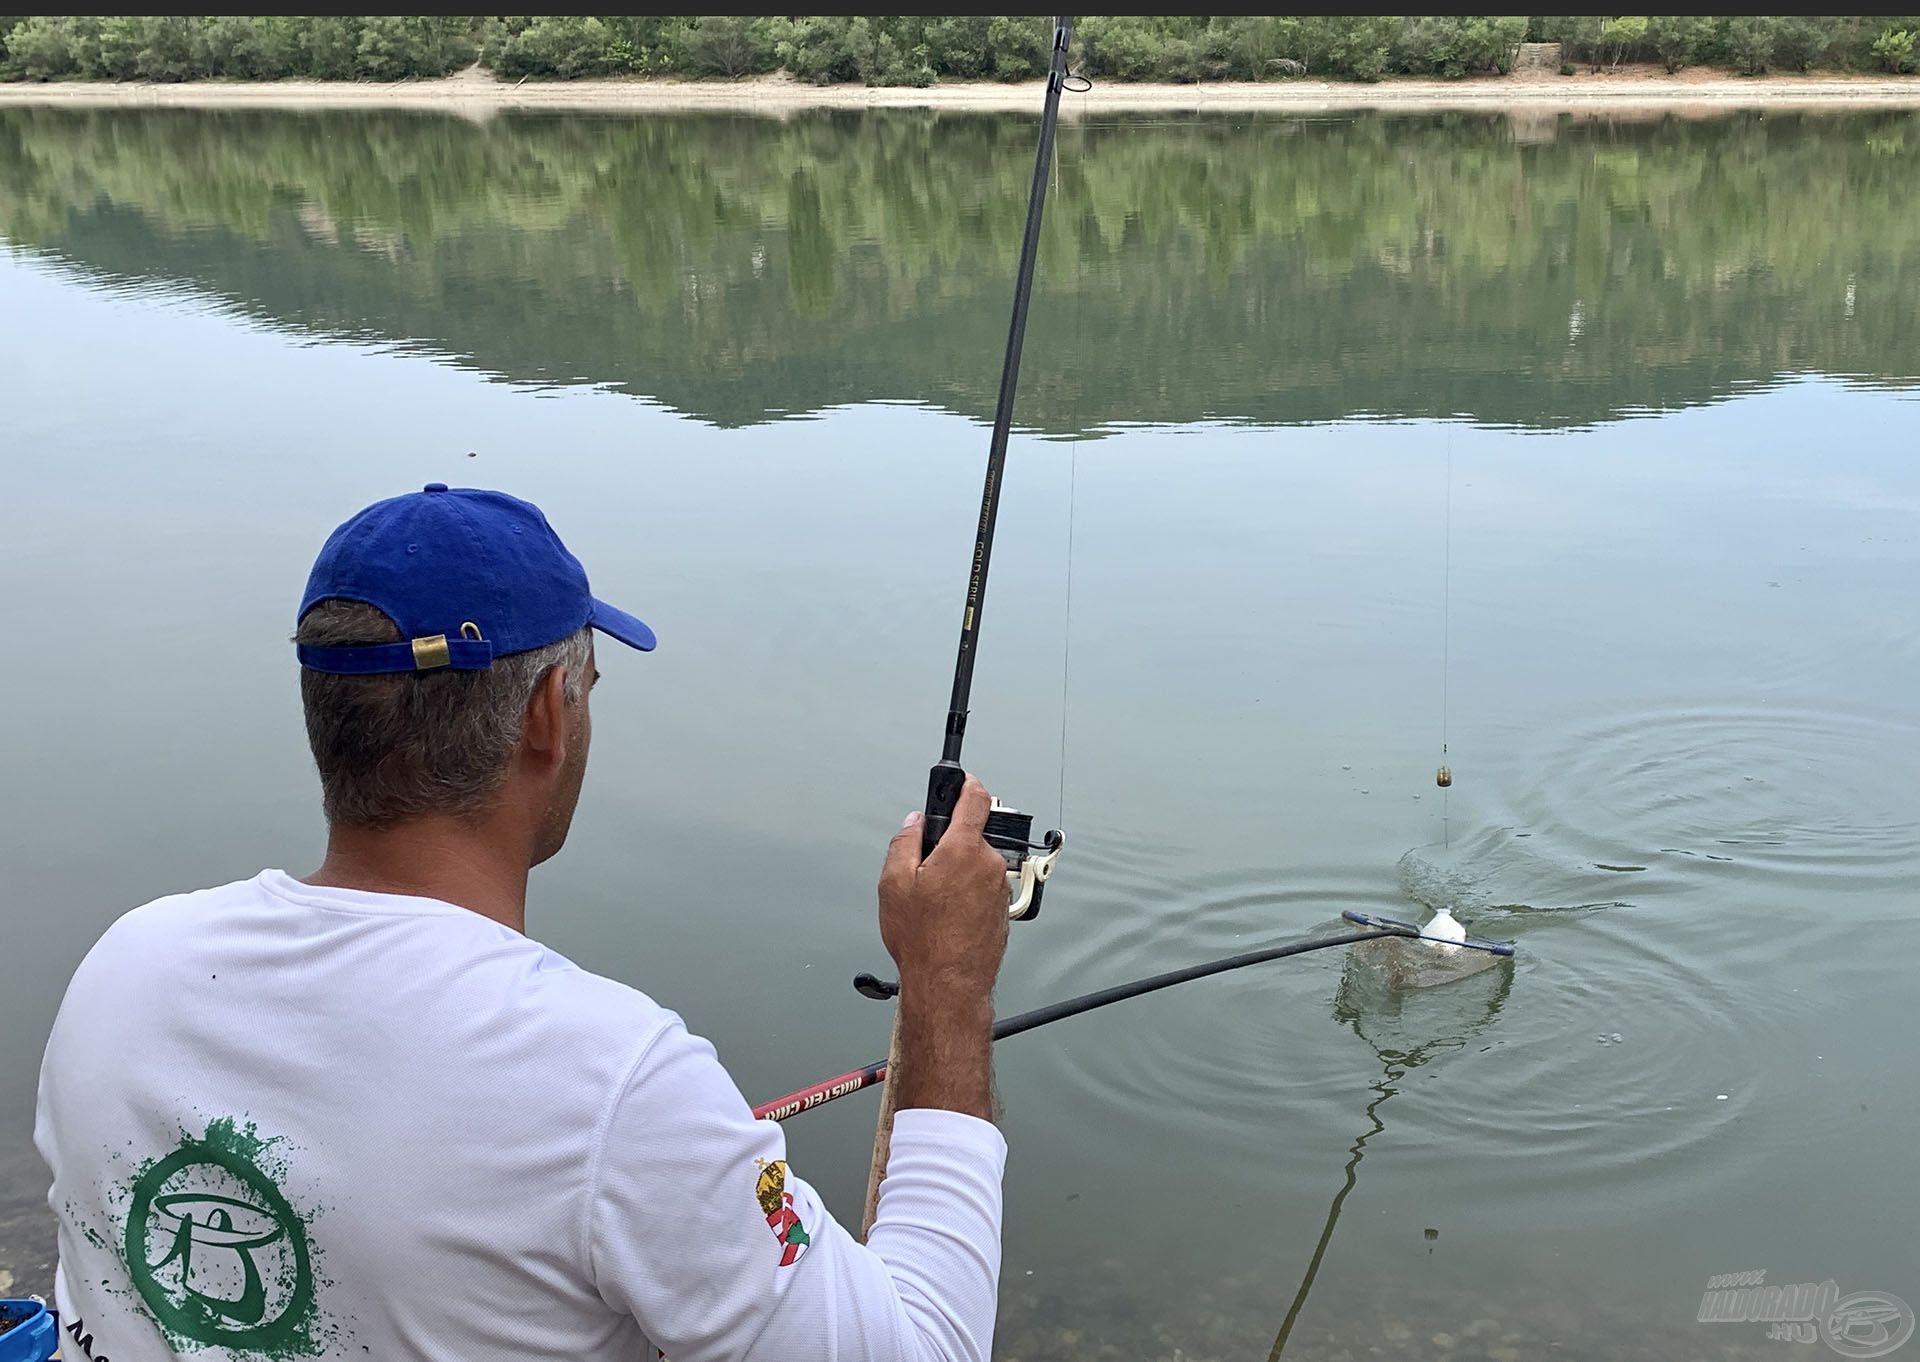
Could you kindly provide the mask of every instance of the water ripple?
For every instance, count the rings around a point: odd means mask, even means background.
[[[1708,875],[1805,890],[1871,892],[1909,885],[1920,860],[1920,804],[1912,798],[1912,772],[1920,761],[1920,731],[1907,720],[1792,706],[1703,704],[1613,716],[1559,733],[1534,763],[1537,774],[1515,803],[1516,817],[1549,843],[1585,857],[1596,869],[1659,868],[1688,879]]]

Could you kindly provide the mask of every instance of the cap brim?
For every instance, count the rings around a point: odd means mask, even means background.
[[[593,628],[637,650],[652,651],[656,645],[655,633],[646,624],[630,614],[594,597],[589,623]]]

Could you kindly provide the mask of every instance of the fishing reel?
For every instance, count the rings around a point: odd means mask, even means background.
[[[1008,916],[1013,921],[1030,921],[1038,915],[1045,887],[1064,846],[1064,834],[1057,829],[1047,831],[1040,842],[1032,842],[1033,816],[1009,806],[993,798],[983,830],[983,838],[1006,862],[1009,899]],[[898,996],[899,983],[864,972],[855,976],[854,987],[862,996],[882,1002]],[[943,831],[950,818],[942,818],[939,831]],[[930,844],[937,844],[939,832],[934,833]]]
[[[1050,876],[1065,840],[1062,831],[1050,830],[1039,844],[1032,841],[1033,816],[1012,808],[994,797],[984,826],[983,837],[1007,861],[1009,881],[1009,918],[1018,921],[1032,920],[1038,913],[1045,882]],[[922,856],[931,855],[949,825],[967,775],[956,761],[944,758],[931,769],[923,823]]]
[[[1049,830],[1038,844],[1032,841],[1033,815],[1016,810],[994,798],[984,826],[984,839],[1007,861],[1009,886],[1009,918],[1016,921],[1028,921],[1038,916],[1044,889],[1064,845],[1064,835],[1059,829]]]

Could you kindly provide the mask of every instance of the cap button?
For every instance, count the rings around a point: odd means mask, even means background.
[[[440,482],[433,482],[426,485],[423,490],[428,493],[443,493],[449,490],[448,485]]]

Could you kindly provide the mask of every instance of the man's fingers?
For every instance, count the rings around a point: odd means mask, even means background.
[[[947,835],[967,839],[961,844],[968,845],[982,837],[991,799],[985,787],[977,778],[969,776],[965,782],[954,811]]]
[[[906,820],[890,841],[881,876],[882,883],[910,881],[918,869],[922,858],[921,854],[923,815],[918,812],[907,814]]]

